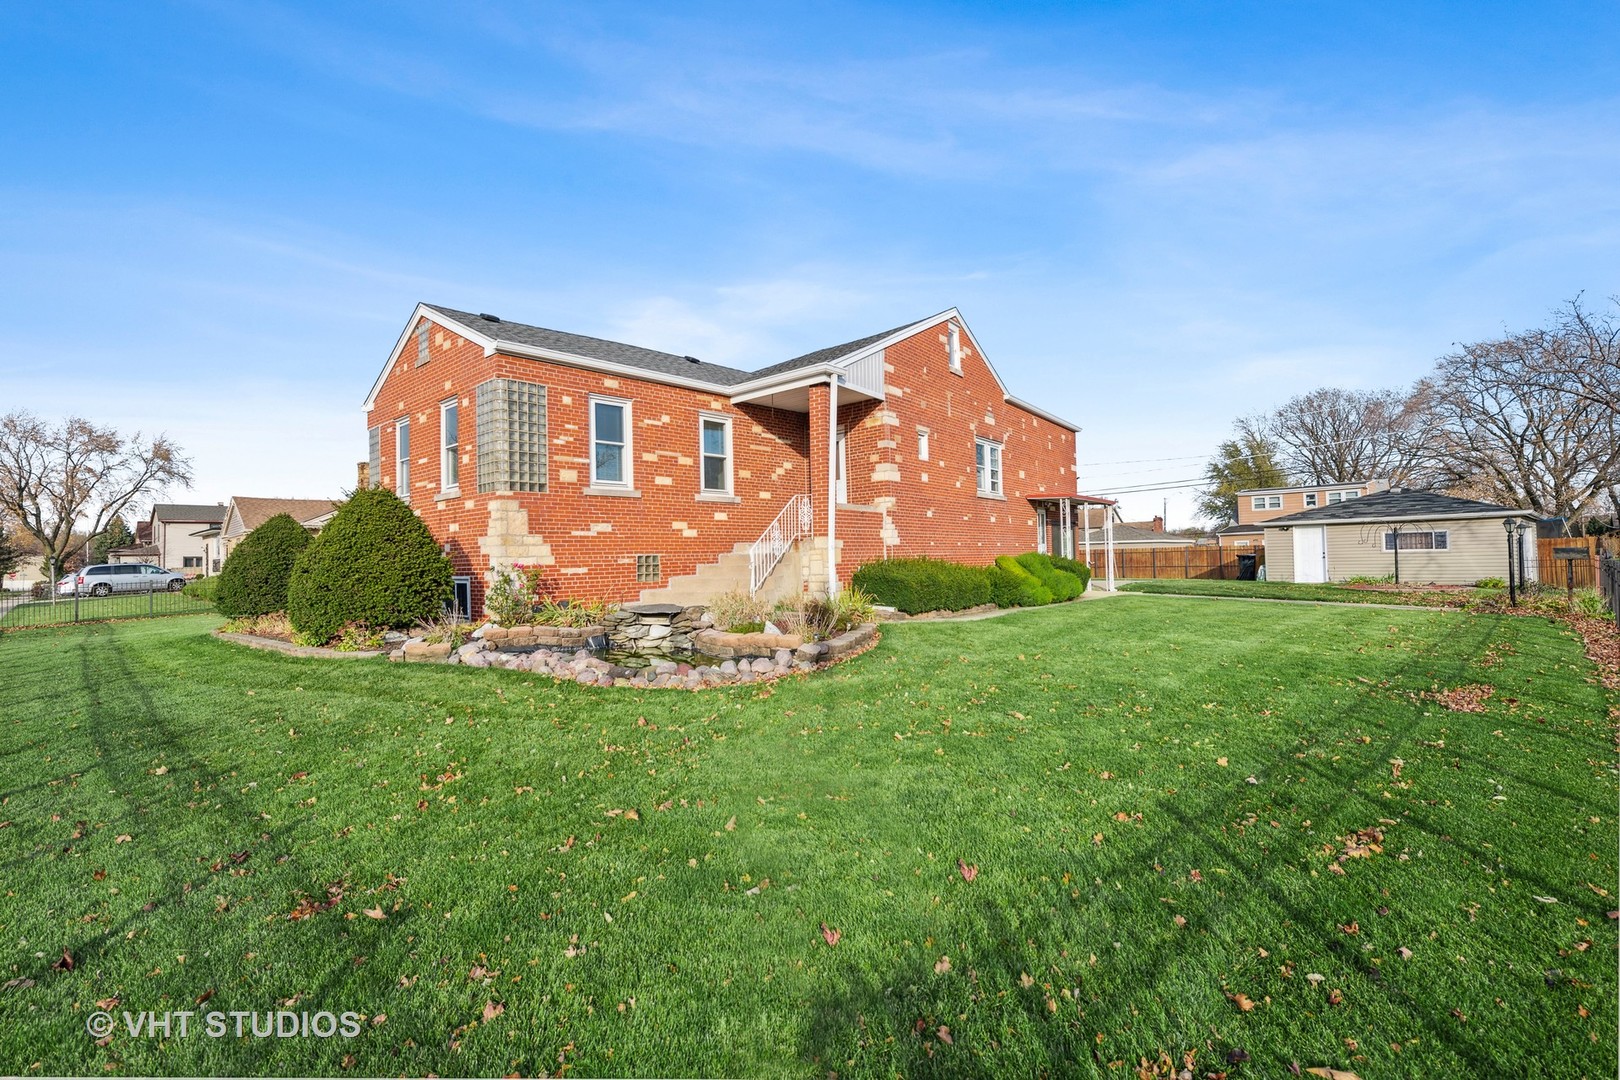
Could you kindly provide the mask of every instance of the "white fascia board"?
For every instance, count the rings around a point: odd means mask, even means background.
[[[1235,493],[1238,497],[1253,494],[1304,493],[1334,489],[1344,489],[1364,487],[1376,483],[1388,483],[1387,478],[1371,478],[1365,480],[1331,484],[1302,485],[1241,490]]]
[[[380,373],[368,394],[362,406],[363,411],[370,412],[375,406],[377,396],[387,376],[393,368],[419,319],[425,318],[482,346],[488,356],[494,340],[433,310],[423,303],[419,303],[408,320]]]
[[[1004,395],[1005,402],[1042,419],[1073,432],[1078,433],[1082,430],[1079,426],[1071,423],[1024,400],[1008,395]]]
[[[1461,513],[1436,513],[1427,515],[1385,516],[1363,518],[1302,520],[1289,521],[1280,519],[1273,519],[1257,524],[1264,529],[1288,529],[1299,527],[1343,525],[1416,524],[1442,524],[1450,521],[1483,520],[1517,517],[1536,518],[1535,513],[1528,510],[1504,509],[1497,511]]]
[[[808,367],[792,369],[767,378],[748,381],[729,388],[728,393],[733,403],[740,403],[781,392],[816,385],[825,385],[829,375],[843,374],[844,368],[835,362]]]
[[[485,346],[486,356],[497,353],[585,369],[643,381],[676,386],[721,396],[729,395],[730,387],[702,380],[685,378],[650,369],[592,358],[536,346],[495,339]]]

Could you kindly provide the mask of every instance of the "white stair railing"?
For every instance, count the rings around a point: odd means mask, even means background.
[[[790,499],[776,518],[749,548],[750,575],[750,593],[756,592],[795,542],[812,534],[814,519],[813,506],[810,496],[799,493]]]

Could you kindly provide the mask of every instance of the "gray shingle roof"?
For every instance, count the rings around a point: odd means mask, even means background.
[[[891,335],[914,324],[906,323],[898,327],[838,345],[814,351],[786,361],[759,369],[751,374],[750,378],[764,377],[799,368],[810,367],[830,362]]]
[[[163,521],[200,522],[221,523],[226,515],[226,507],[221,505],[162,504],[154,504],[149,520]]]
[[[426,303],[424,306],[472,329],[497,339],[644,369],[674,376],[730,386],[786,371],[827,363],[903,329],[911,323],[839,345],[814,351],[752,372],[631,345],[502,320],[494,321],[484,316]]]
[[[1299,524],[1310,524],[1372,520],[1430,520],[1473,515],[1498,514],[1504,517],[1529,512],[1482,501],[1458,498],[1431,491],[1392,490],[1382,492],[1268,520],[1262,523],[1266,527]]]
[[[485,316],[434,305],[423,305],[467,327],[496,339],[548,349],[602,361],[646,369],[673,376],[710,382],[720,385],[733,385],[752,378],[752,373],[721,365],[692,360],[682,356],[626,344],[503,320],[492,321]]]

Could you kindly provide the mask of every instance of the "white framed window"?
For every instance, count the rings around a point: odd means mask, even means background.
[[[593,395],[589,400],[591,415],[591,486],[630,488],[632,473],[631,404],[628,400],[597,397]]]
[[[1266,498],[1263,496],[1256,496],[1251,498],[1251,507],[1255,510],[1262,510],[1266,509]]]
[[[1002,444],[986,439],[980,438],[975,441],[976,482],[977,492],[982,495],[1001,495],[1003,475],[1002,460]]]
[[[1252,497],[1251,504],[1253,510],[1280,509],[1282,505],[1282,501],[1281,496],[1277,495],[1271,496],[1258,496]]]
[[[441,492],[459,490],[459,404],[457,399],[451,399],[440,404],[441,462]]]
[[[930,431],[926,428],[918,427],[918,439],[917,460],[921,462],[930,461]]]
[[[722,415],[703,413],[700,417],[700,487],[702,492],[712,494],[730,494],[732,489],[732,435],[731,418]]]
[[[1400,551],[1417,550],[1449,551],[1449,530],[1402,530],[1398,532],[1391,530],[1384,533],[1383,551],[1392,552],[1397,551],[1397,543]]]
[[[947,326],[947,343],[949,366],[951,371],[960,374],[962,370],[961,359],[960,330],[956,323],[950,322]]]
[[[1358,498],[1360,493],[1357,491],[1352,490],[1343,492],[1342,495],[1343,499],[1347,501],[1353,499]]]
[[[410,497],[410,418],[400,418],[396,424],[395,450],[396,460],[395,491],[400,498],[408,502]]]
[[[1316,508],[1319,503],[1319,495],[1313,492],[1304,494],[1304,506],[1307,508]]]

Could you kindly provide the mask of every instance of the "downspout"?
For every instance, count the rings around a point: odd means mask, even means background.
[[[836,373],[829,373],[828,435],[827,500],[827,594],[830,599],[838,594],[838,583],[836,563],[836,543],[837,461],[837,414],[838,380]]]

